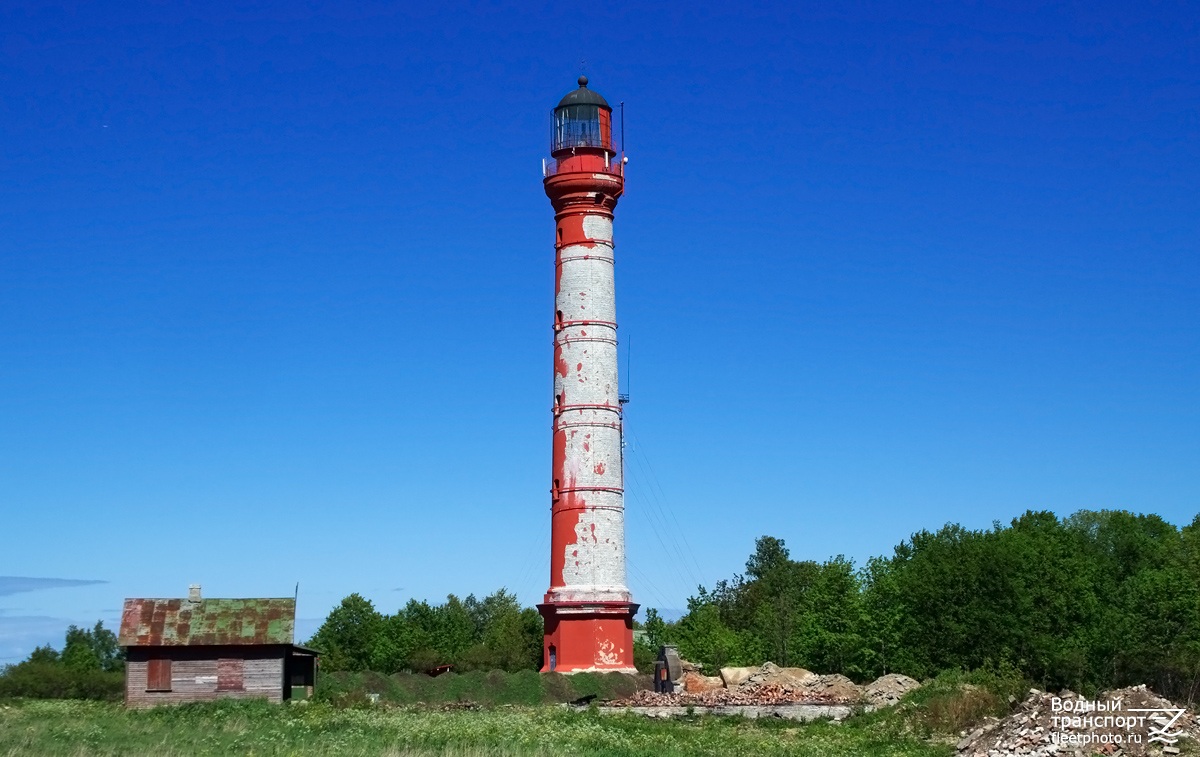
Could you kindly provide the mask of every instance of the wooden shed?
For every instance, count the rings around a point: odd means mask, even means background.
[[[196,586],[188,599],[125,599],[118,641],[126,650],[125,705],[138,707],[229,698],[263,698],[273,702],[310,696],[316,682],[317,652],[294,644],[295,600],[291,598],[238,599],[202,599]]]

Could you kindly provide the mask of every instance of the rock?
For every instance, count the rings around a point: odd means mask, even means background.
[[[771,662],[768,661],[759,669],[751,674],[748,683],[757,684],[777,681],[782,668]]]
[[[779,674],[779,682],[784,684],[802,686],[807,681],[816,675],[807,669],[795,667],[781,668]]]
[[[886,674],[864,687],[864,695],[869,702],[878,706],[889,706],[897,704],[904,695],[922,685],[913,678],[898,674]]]
[[[750,677],[756,673],[760,672],[760,668],[746,667],[730,667],[720,669],[720,676],[723,681],[726,688],[735,688],[749,681]]]
[[[703,666],[681,658],[680,661],[680,665],[681,669],[684,674],[691,672],[696,673],[702,673],[703,669]]]
[[[700,693],[724,688],[724,682],[722,678],[718,676],[711,677],[702,675],[693,671],[689,671],[684,674],[683,679],[683,687],[686,692],[691,693]]]
[[[984,729],[977,729],[971,733],[960,741],[958,743],[955,750],[963,751],[982,735]]]

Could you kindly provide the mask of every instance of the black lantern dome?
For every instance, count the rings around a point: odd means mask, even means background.
[[[579,88],[565,95],[556,106],[556,110],[571,106],[582,105],[598,106],[611,112],[612,109],[603,96],[593,90],[587,88],[588,80],[586,76],[580,76],[578,80]]]
[[[612,108],[600,94],[587,88],[588,80],[586,76],[580,76],[578,80],[579,88],[565,95],[554,109],[551,148],[552,153],[579,148],[599,148],[612,155]]]

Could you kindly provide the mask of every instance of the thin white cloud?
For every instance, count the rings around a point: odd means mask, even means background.
[[[105,580],[87,579],[74,579],[10,576],[0,576],[0,596],[7,596],[20,593],[39,591],[49,589],[74,587],[109,583]]]

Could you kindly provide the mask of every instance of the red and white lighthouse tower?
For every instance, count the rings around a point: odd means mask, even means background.
[[[623,190],[623,159],[618,161],[612,138],[612,107],[580,77],[579,88],[567,94],[553,110],[551,160],[544,170],[544,188],[555,211],[556,292],[554,322],[554,370],[550,588],[538,608],[545,621],[543,672],[634,671],[632,625],[637,608],[626,585],[623,491],[622,404],[618,390],[617,329],[615,310],[613,225],[614,209]]]

